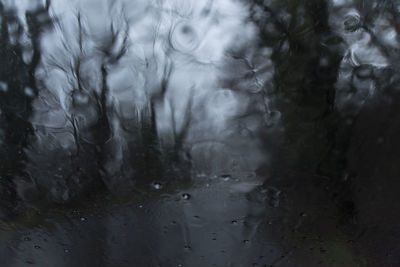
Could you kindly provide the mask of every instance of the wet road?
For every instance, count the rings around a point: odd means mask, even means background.
[[[304,237],[301,233],[293,235],[293,229],[298,230],[308,214],[301,214],[298,221],[282,215],[281,210],[285,208],[278,189],[271,187],[262,190],[259,186],[262,182],[253,175],[242,175],[235,177],[226,175],[210,178],[203,177],[184,189],[166,193],[162,185],[152,186],[153,197],[137,198],[111,205],[102,211],[78,210],[49,210],[43,222],[31,227],[16,225],[5,230],[5,223],[1,233],[1,248],[0,257],[5,267],[33,266],[207,266],[298,266],[298,262],[304,262],[311,266],[366,266],[349,248],[342,248],[345,241],[338,237],[330,240],[325,237]],[[298,228],[291,228],[294,221]]]

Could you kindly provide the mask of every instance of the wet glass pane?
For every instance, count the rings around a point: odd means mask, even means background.
[[[116,266],[369,266],[400,266],[400,142],[396,141],[400,134],[400,35],[400,3],[395,0],[64,0],[0,0],[0,265],[7,267],[34,266]]]

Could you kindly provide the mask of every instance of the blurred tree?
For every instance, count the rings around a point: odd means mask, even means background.
[[[256,22],[260,30],[260,46],[273,48],[271,57],[275,68],[273,83],[273,89],[267,89],[267,94],[273,96],[276,108],[282,114],[281,118],[284,129],[284,143],[275,156],[271,165],[278,171],[288,168],[306,172],[315,172],[322,167],[322,161],[335,144],[334,134],[337,117],[335,110],[335,84],[337,80],[340,63],[343,57],[343,46],[341,37],[331,30],[329,23],[328,1],[255,1],[252,10],[252,20]]]
[[[2,48],[0,52],[0,59],[2,63],[0,67],[0,81],[1,85],[0,94],[0,140],[1,144],[0,155],[1,160],[0,165],[0,185],[2,204],[7,205],[7,203],[11,204],[10,209],[14,206],[17,199],[13,181],[15,176],[25,176],[24,169],[26,159],[25,150],[28,146],[33,133],[33,129],[30,121],[33,111],[32,105],[34,100],[38,94],[38,82],[35,77],[37,69],[40,63],[41,56],[40,39],[42,33],[52,25],[48,13],[49,1],[47,5],[25,13],[27,28],[26,30],[23,25],[15,10],[6,7],[0,2],[1,33],[0,40],[0,45]]]

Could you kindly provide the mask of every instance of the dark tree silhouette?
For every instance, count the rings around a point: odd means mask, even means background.
[[[26,161],[25,149],[28,147],[33,134],[33,130],[30,120],[33,113],[33,102],[38,94],[39,83],[36,78],[36,71],[40,63],[41,55],[40,44],[39,44],[42,33],[52,25],[48,13],[49,1],[45,7],[40,7],[35,10],[26,12],[25,17],[27,24],[27,29],[24,28],[15,10],[7,8],[0,2],[1,29],[0,44],[2,48],[0,52],[0,58],[2,63],[0,69],[0,80],[2,84],[2,88],[0,91],[0,107],[1,141],[0,158],[2,159],[0,165],[0,185],[2,204],[11,204],[8,208],[9,211],[15,206],[17,199],[14,182],[15,176],[27,176],[24,172],[24,168]],[[25,44],[22,39],[24,34],[29,36],[30,44]],[[30,58],[24,54],[31,54]]]

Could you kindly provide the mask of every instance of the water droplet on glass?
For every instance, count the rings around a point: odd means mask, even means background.
[[[364,65],[360,65],[356,70],[355,69],[357,77],[360,79],[365,79],[372,78],[373,76],[373,70],[372,66],[366,64],[362,64]]]
[[[33,49],[29,48],[31,47],[27,47],[23,50],[22,54],[22,58],[25,63],[28,64],[30,63],[33,57]]]
[[[67,253],[71,252],[67,249],[64,249],[65,254],[66,253]]]
[[[73,97],[73,103],[76,105],[84,105],[88,104],[89,100],[89,96],[87,94],[77,91],[73,94],[72,99]]]
[[[39,249],[42,248],[38,245],[35,245],[34,247],[35,249]]]
[[[320,62],[320,66],[325,67],[329,66],[330,64],[329,58],[327,57],[321,57]]]
[[[156,182],[154,183],[152,184],[154,185],[152,185],[154,189],[158,190],[162,189],[162,185],[160,183]]]
[[[281,118],[281,113],[278,111],[270,111],[265,113],[264,118],[265,121],[267,126],[270,127],[271,127],[277,124]]]
[[[33,92],[32,88],[26,87],[24,90],[25,95],[31,97],[35,96],[34,95],[34,90]]]
[[[191,195],[187,193],[183,193],[182,196],[183,199],[185,200],[189,200],[191,197]]]
[[[250,242],[250,240],[246,240],[248,239],[244,240],[243,241],[244,244],[249,244]]]
[[[359,30],[361,26],[361,22],[359,14],[355,13],[353,13],[348,15],[347,15],[344,22],[344,27],[347,32],[353,32]]]
[[[0,91],[6,92],[8,89],[8,85],[6,83],[2,82],[0,82]]]
[[[224,174],[220,176],[223,180],[224,181],[228,181],[233,177],[229,174]]]
[[[199,43],[199,39],[198,38],[197,33],[194,27],[186,22],[181,22],[176,24],[174,28],[171,32],[169,37],[171,46],[178,51],[185,52],[189,52],[194,50],[198,47]]]
[[[84,217],[80,217],[80,221],[85,221],[88,220]]]
[[[237,225],[238,223],[238,221],[236,220],[232,220],[231,223],[233,225]]]

